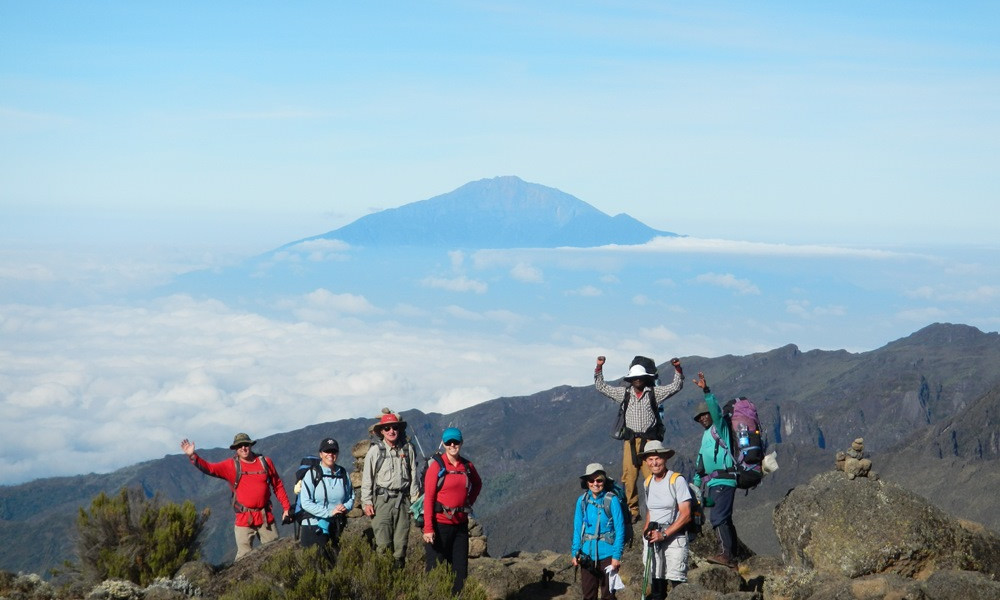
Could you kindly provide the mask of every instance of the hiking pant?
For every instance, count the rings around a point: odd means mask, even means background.
[[[389,497],[381,493],[375,497],[373,506],[375,513],[372,519],[372,527],[377,551],[390,551],[398,563],[405,560],[410,524],[409,502],[406,496],[400,494],[394,497]]]
[[[637,456],[648,440],[637,438],[633,440],[625,440],[623,447],[623,473],[621,481],[625,492],[628,509],[634,519],[639,513],[638,485],[640,471],[643,482],[651,474],[644,462]]]
[[[583,597],[583,600],[598,600],[598,590],[600,590],[600,597],[604,600],[609,600],[613,597],[609,589],[608,581],[608,577],[605,569],[611,565],[612,558],[610,556],[601,560],[596,564],[599,575],[594,573],[589,570],[581,568],[580,573]]]
[[[714,502],[710,512],[710,521],[720,543],[720,553],[730,559],[736,559],[736,548],[737,536],[732,517],[733,513],[736,487],[727,485],[708,486],[707,495]]]
[[[333,537],[329,534],[322,531],[319,527],[315,526],[303,525],[300,534],[300,545],[305,548],[318,545],[321,546],[321,554],[332,564],[335,562],[339,545],[339,539]]]
[[[469,533],[468,522],[460,524],[444,524],[433,522],[434,538],[433,544],[425,543],[426,571],[431,571],[439,562],[447,562],[451,565],[455,575],[452,593],[457,596],[463,588],[468,569]]]
[[[277,540],[279,536],[276,522],[270,523],[265,523],[258,526],[241,527],[243,526],[234,526],[234,530],[237,547],[237,553],[235,558],[236,562],[251,552],[253,539],[257,537],[262,545]]]
[[[669,580],[679,582],[687,581],[688,543],[686,534],[679,534],[660,542],[653,543],[653,547],[650,576],[654,580]],[[649,545],[648,539],[643,538],[643,557],[647,556]]]

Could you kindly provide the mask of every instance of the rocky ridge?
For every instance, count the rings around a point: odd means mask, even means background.
[[[781,556],[760,556],[741,544],[738,569],[731,569],[704,561],[718,550],[710,527],[691,543],[689,581],[670,592],[670,600],[760,599],[765,600],[996,600],[1000,595],[1000,534],[973,523],[953,518],[923,498],[900,485],[872,476],[870,460],[863,455],[863,442],[855,441],[850,450],[853,460],[864,461],[869,470],[843,469],[843,459],[832,469],[791,490],[775,509],[772,522],[782,550]],[[534,553],[516,552],[499,558],[489,557],[483,537],[482,552],[470,559],[470,578],[484,587],[489,598],[497,600],[566,600],[579,597],[579,580],[568,555],[547,551]],[[191,597],[217,598],[250,573],[257,573],[270,556],[296,542],[285,538],[258,550],[240,562],[218,569],[201,562],[186,563],[172,580],[163,580],[145,589],[122,582],[105,582],[86,593],[87,599],[167,600]],[[0,578],[0,598],[52,597],[41,592],[47,584],[36,576],[3,574]],[[623,556],[621,575],[627,586],[616,595],[617,600],[639,600],[643,566],[638,543]],[[412,528],[406,569],[420,572],[424,562],[419,530]],[[357,515],[350,520],[345,535],[372,536],[368,520]],[[357,443],[352,452],[355,459],[363,458],[368,441]],[[562,524],[560,514],[552,518]]]

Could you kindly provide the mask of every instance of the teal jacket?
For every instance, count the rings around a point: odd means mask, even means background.
[[[736,486],[736,478],[714,477],[708,478],[707,475],[716,472],[732,472],[735,468],[735,462],[730,452],[717,442],[712,432],[717,429],[722,444],[731,449],[732,443],[729,428],[721,426],[723,422],[722,411],[714,395],[710,392],[706,392],[704,398],[712,418],[713,426],[704,431],[699,452],[699,461],[708,480],[707,485],[710,487],[720,485]],[[693,479],[695,486],[701,487],[703,476],[696,473]]]
[[[604,497],[608,492],[602,492],[597,498],[588,490],[577,499],[574,520],[574,534],[571,547],[571,555],[575,557],[581,551],[597,561],[610,557],[616,560],[621,560],[625,541],[624,528],[632,523],[626,525],[620,502],[612,498],[610,504],[610,519],[604,509]]]

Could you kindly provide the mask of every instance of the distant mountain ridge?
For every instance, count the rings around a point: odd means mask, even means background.
[[[289,244],[319,239],[336,239],[358,246],[405,246],[467,248],[517,248],[590,247],[612,244],[643,244],[658,236],[674,236],[678,234],[653,229],[626,214],[610,216],[579,199],[557,189],[523,181],[515,176],[502,176],[468,183],[448,193],[368,215],[338,229]]]
[[[742,539],[757,552],[777,552],[770,514],[789,488],[803,484],[818,473],[833,468],[835,451],[846,449],[854,438],[863,437],[878,474],[926,497],[949,513],[1000,529],[995,490],[1000,484],[1000,408],[1000,335],[962,325],[934,324],[875,350],[859,353],[814,350],[802,353],[794,344],[747,356],[681,357],[686,374],[704,371],[719,399],[745,394],[756,401],[763,426],[781,465],[759,488],[737,499],[736,525]],[[465,452],[484,477],[484,488],[475,510],[488,532],[493,556],[512,551],[568,550],[572,502],[580,492],[577,478],[586,463],[600,462],[619,473],[622,444],[609,436],[616,407],[589,385],[562,386],[523,397],[494,399],[449,415],[402,411],[409,430],[428,448],[447,425],[461,426],[466,438]],[[69,558],[75,511],[101,491],[113,492],[123,485],[136,486],[174,501],[192,499],[198,508],[212,508],[203,546],[209,561],[224,561],[233,551],[229,488],[221,481],[201,475],[181,453],[127,467],[108,474],[44,479],[0,490],[0,569],[41,572]],[[330,435],[349,445],[367,436],[368,419],[351,419],[319,424],[261,439],[258,448],[274,460],[287,484],[302,455],[313,451],[315,440]],[[703,431],[690,418],[702,395],[690,382],[665,404],[666,441],[677,452],[670,467],[689,476]],[[609,357],[608,377],[623,373],[630,356]],[[199,451],[208,460],[220,460],[232,452],[222,448]],[[590,373],[593,363],[579,365],[582,373]]]

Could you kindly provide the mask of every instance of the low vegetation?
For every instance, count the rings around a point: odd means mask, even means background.
[[[78,564],[72,565],[86,583],[94,583],[109,579],[120,579],[144,586],[161,577],[170,577],[185,562],[198,558],[198,538],[209,514],[198,514],[193,503],[186,501],[181,505],[161,501],[158,495],[148,499],[140,488],[122,488],[117,496],[109,496],[103,493],[94,498],[88,510],[80,509],[77,520],[78,537],[77,546]]]
[[[158,496],[148,499],[140,488],[123,488],[115,497],[100,493],[87,510],[80,509],[78,519],[77,563],[69,563],[57,578],[59,583],[43,581],[38,575],[0,572],[0,599],[37,600],[57,600],[75,598],[138,600],[145,597],[178,598],[205,595],[183,577],[174,577],[184,563],[198,559],[198,540],[208,513],[198,514],[191,501],[180,505],[162,502]],[[451,591],[455,576],[448,565],[441,565],[426,574],[419,564],[403,570],[395,568],[391,556],[375,553],[366,537],[348,532],[343,538],[338,557],[333,564],[315,548],[304,549],[297,545],[278,548],[269,556],[261,556],[259,566],[248,576],[221,590],[217,585],[224,580],[224,570],[217,574],[216,593],[226,600],[386,600],[442,600],[454,598]],[[486,600],[485,591],[475,581],[468,581],[458,600]]]
[[[309,600],[318,599],[339,600],[384,600],[388,598],[399,600],[442,600],[454,598],[451,592],[454,576],[448,565],[440,565],[428,573],[416,572],[411,568],[401,570],[394,567],[392,556],[375,553],[366,538],[348,532],[342,540],[340,552],[334,567],[319,554],[316,548],[304,549],[297,546],[286,548],[274,554],[250,580],[236,584],[231,590],[221,596],[219,600]],[[462,593],[457,597],[461,600],[485,600],[486,595],[483,589],[473,581],[467,581]]]

